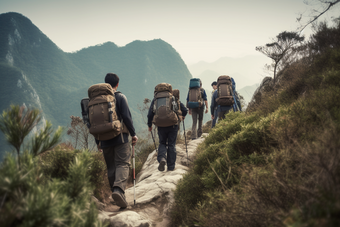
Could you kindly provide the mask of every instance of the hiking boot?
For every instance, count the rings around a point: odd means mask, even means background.
[[[165,169],[166,160],[163,158],[162,158],[159,164],[158,169],[160,171],[164,171]]]
[[[123,190],[117,187],[114,187],[112,195],[112,199],[115,201],[116,205],[122,208],[126,208],[128,205],[127,200],[126,202],[125,193],[124,195]]]

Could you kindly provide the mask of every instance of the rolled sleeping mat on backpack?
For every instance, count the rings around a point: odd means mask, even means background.
[[[171,84],[165,83],[161,83],[155,86],[154,95],[159,92],[167,91],[171,93],[172,93],[172,88]]]
[[[200,86],[200,79],[198,78],[192,78],[191,80],[190,78],[189,88],[201,87]]]

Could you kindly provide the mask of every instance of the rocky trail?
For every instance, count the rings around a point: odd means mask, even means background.
[[[118,206],[101,204],[97,201],[97,206],[99,210],[99,218],[103,221],[110,223],[110,227],[147,227],[149,226],[164,227],[168,226],[170,222],[169,217],[169,211],[174,199],[174,191],[178,182],[188,170],[188,164],[196,151],[197,146],[203,141],[207,134],[204,133],[199,139],[187,141],[187,154],[185,144],[176,145],[177,157],[175,170],[160,172],[158,169],[157,155],[156,150],[149,154],[147,161],[145,162],[141,171],[136,177],[135,196],[136,194],[136,205],[134,205],[134,189],[133,185],[125,191],[127,201],[129,205],[126,209],[120,209]]]

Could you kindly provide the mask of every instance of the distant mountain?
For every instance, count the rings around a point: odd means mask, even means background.
[[[212,90],[211,83],[213,82],[212,79],[212,78],[216,78],[220,75],[219,73],[212,70],[206,70],[204,71],[198,75],[194,76],[197,78],[200,78],[202,82],[202,86],[207,90],[213,91]]]
[[[237,90],[242,88],[246,86],[251,86],[262,81],[263,75],[262,77],[264,65],[267,63],[271,63],[269,59],[263,55],[250,55],[240,58],[236,58],[224,57],[214,62],[210,63],[204,62],[202,61],[195,64],[189,65],[188,67],[193,77],[201,78],[204,87],[210,86],[213,81],[216,81],[218,76],[223,75],[227,75],[231,76],[235,79]]]
[[[186,94],[189,81],[192,77],[187,67],[180,56],[172,46],[160,39],[149,41],[135,41],[123,47],[119,47],[110,41],[106,43],[86,48],[74,53],[65,53],[35,26],[29,19],[18,13],[0,14],[0,75],[1,79],[0,88],[1,101],[0,106],[0,112],[8,108],[10,104],[25,105],[29,107],[36,107],[41,109],[44,117],[52,122],[54,126],[69,126],[71,115],[80,116],[80,100],[87,95],[87,88],[93,84],[103,82],[107,72],[114,72],[121,78],[118,90],[125,94],[128,99],[136,129],[139,131],[146,128],[145,123],[136,105],[142,105],[144,98],[152,99],[154,88],[158,83],[165,82],[172,84],[173,88],[179,89],[182,94]],[[185,95],[181,95],[181,101],[185,103]],[[5,144],[1,135],[0,145]]]
[[[245,100],[245,104],[248,105],[249,101],[250,102],[253,95],[255,91],[259,86],[258,82],[257,84],[251,85],[253,86],[249,86],[243,87],[244,88],[238,90],[238,93],[243,96],[244,100]]]

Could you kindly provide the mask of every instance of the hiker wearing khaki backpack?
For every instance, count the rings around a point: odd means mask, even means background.
[[[179,126],[180,118],[184,119],[187,112],[186,108],[177,100],[173,94],[172,87],[169,83],[161,83],[156,86],[154,92],[154,98],[151,102],[147,117],[148,119],[147,126],[148,124],[148,130],[152,133],[152,124],[158,127],[159,144],[158,151],[157,159],[159,163],[158,170],[163,172],[165,169],[165,165],[167,165],[167,170],[172,172],[175,168],[176,156],[176,149],[175,147],[177,138],[177,134]]]
[[[177,103],[180,107],[178,110],[179,124],[178,124],[180,129],[180,124],[183,120],[184,123],[185,115],[186,117],[188,111],[186,107],[184,105],[180,100],[180,91],[177,89],[173,89],[173,96],[174,96]]]
[[[202,83],[200,79],[198,78],[194,78],[190,79],[189,87],[189,91],[187,97],[187,106],[189,109],[189,114],[192,115],[193,124],[192,125],[191,139],[193,140],[200,137],[202,134],[202,130],[203,118],[204,110],[205,108],[205,113],[208,113],[208,107],[207,96],[205,91],[202,87]],[[198,122],[198,129],[197,126],[197,120]]]
[[[236,104],[236,100],[234,95],[235,91],[235,82],[233,78],[225,75],[218,77],[217,84],[217,89],[214,93],[212,98],[212,102],[210,108],[211,114],[217,108],[218,121],[219,121],[225,118],[225,116],[228,112],[232,110],[237,111],[239,110],[237,105]],[[213,119],[217,117],[212,114],[211,115],[212,120]]]
[[[212,113],[211,111],[212,119],[212,123],[211,128],[215,127],[217,120],[218,116],[217,111],[217,106]],[[211,85],[213,89],[212,94],[211,98],[212,97],[213,98],[214,93],[217,89],[217,83],[215,80]],[[213,102],[212,100],[211,104]]]
[[[89,131],[95,137],[98,149],[103,151],[104,158],[107,166],[108,178],[112,193],[112,197],[118,207],[125,208],[128,206],[125,196],[125,189],[129,174],[129,170],[131,154],[131,150],[128,138],[129,134],[132,136],[132,145],[134,146],[138,139],[135,132],[131,115],[126,97],[121,93],[117,91],[119,83],[119,78],[116,74],[108,73],[105,78],[105,83],[95,84],[88,89],[89,101],[88,105],[89,125]]]

